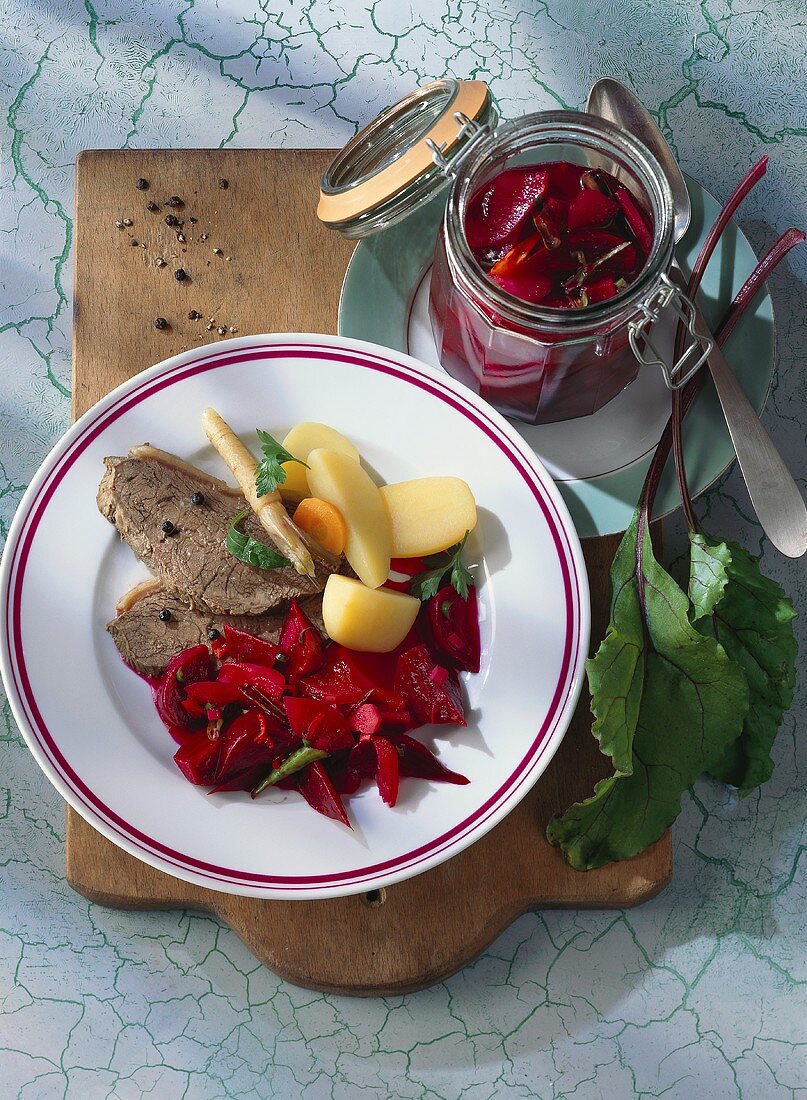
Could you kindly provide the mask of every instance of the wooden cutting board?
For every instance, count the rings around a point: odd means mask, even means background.
[[[280,331],[336,332],[339,291],[352,245],[320,226],[314,215],[319,177],[331,154],[324,151],[254,150],[88,151],[77,158],[73,414],[76,418],[110,390],[147,366],[188,348],[232,335]],[[326,901],[269,901],[245,899],[188,884],[142,863],[107,841],[70,808],[67,812],[67,877],[72,887],[98,904],[135,909],[183,907],[212,912],[229,925],[267,966],[289,981],[319,990],[356,995],[394,994],[430,986],[471,961],[522,912],[535,907],[616,908],[635,905],[655,895],[671,878],[672,864],[669,833],[640,857],[586,874],[571,870],[544,838],[549,817],[586,794],[607,771],[593,741],[587,695],[581,701],[563,744],[538,784],[506,819],[472,847],[436,869],[379,892]],[[592,638],[596,644],[604,634],[609,602],[608,570],[618,538],[583,541],[592,597]],[[177,230],[164,222],[173,213],[183,223]],[[161,205],[173,195],[185,206],[172,208]],[[166,328],[155,328],[156,317],[166,318]],[[136,180],[148,180],[148,190],[137,189]],[[159,203],[159,212],[148,211],[147,202]],[[180,267],[188,273],[183,281],[174,276]]]

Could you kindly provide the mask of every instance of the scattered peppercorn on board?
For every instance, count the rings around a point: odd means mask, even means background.
[[[78,157],[76,190],[73,415],[77,417],[118,384],[143,369],[178,352],[232,335],[277,331],[336,332],[340,288],[352,245],[320,225],[315,216],[319,177],[332,153],[316,150],[85,151]],[[370,894],[320,901],[265,901],[225,894],[180,881],[137,860],[100,835],[73,810],[67,809],[66,869],[70,886],[99,904],[129,909],[186,908],[212,912],[231,927],[265,965],[289,981],[318,990],[355,995],[388,995],[428,987],[472,961],[522,912],[536,908],[622,908],[646,901],[666,885],[672,874],[671,834],[634,859],[583,874],[570,868],[544,838],[550,816],[589,793],[607,770],[592,737],[586,689],[561,747],[537,785],[504,821],[461,855],[423,875]],[[583,540],[591,590],[593,649],[600,642],[608,619],[610,565],[619,537]]]

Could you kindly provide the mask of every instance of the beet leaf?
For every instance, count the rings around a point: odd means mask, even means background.
[[[695,628],[705,635],[718,639],[729,657],[745,674],[750,694],[750,705],[740,736],[729,746],[721,759],[707,769],[715,778],[738,788],[741,796],[745,796],[771,776],[774,767],[770,752],[783,716],[792,702],[795,675],[796,641],[792,624],[795,614],[792,604],[778,584],[760,572],[757,560],[736,543],[725,543],[694,532],[690,537],[691,549],[690,595]]]
[[[748,707],[748,690],[743,673],[713,638],[700,633],[690,624],[688,597],[654,558],[644,511],[639,508],[623,539],[612,565],[612,613],[607,635],[588,667],[596,734],[602,750],[613,758],[615,773],[596,785],[594,796],[574,805],[547,827],[549,840],[561,848],[569,864],[583,871],[637,854],[658,839],[679,814],[681,797],[702,771],[716,768],[739,736]]]
[[[705,379],[703,370],[673,397],[673,410],[649,468],[638,509],[620,545],[612,567],[612,604],[610,625],[595,657],[587,663],[595,736],[613,765],[613,774],[596,785],[593,797],[574,805],[548,825],[547,834],[572,866],[584,870],[637,854],[658,839],[679,813],[681,796],[702,771],[738,788],[742,797],[768,778],[774,769],[770,753],[780,722],[793,697],[796,647],[792,605],[778,584],[760,573],[757,560],[737,544],[711,538],[699,531],[683,466],[681,423]],[[683,508],[690,530],[690,576],[688,597],[653,557],[648,528],[658,484],[671,448],[674,452]],[[745,281],[716,335],[722,345],[776,264],[806,236],[795,228],[782,235]],[[740,202],[766,171],[764,157],[737,187],[706,239],[687,289],[694,296],[713,248]],[[675,354],[680,354],[683,331],[679,328]]]

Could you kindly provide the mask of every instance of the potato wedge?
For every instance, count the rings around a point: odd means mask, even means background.
[[[403,558],[426,556],[446,549],[461,541],[466,531],[473,530],[477,522],[476,504],[469,486],[461,478],[446,476],[434,476],[383,486],[380,491],[388,509],[392,531],[392,556]]]
[[[388,579],[392,541],[389,516],[379,489],[361,465],[350,456],[319,448],[308,454],[308,483],[312,494],[336,506],[341,512],[347,525],[345,556],[361,580],[370,588],[378,588]]]
[[[283,446],[296,458],[306,462],[311,451],[322,448],[351,457],[357,462],[361,460],[358,450],[340,433],[327,425],[315,422],[301,422],[293,427],[283,440]],[[282,496],[297,501],[311,495],[307,478],[307,469],[298,462],[283,463],[283,468],[286,473],[286,481],[279,486]]]
[[[351,649],[363,652],[387,653],[393,650],[402,642],[413,626],[420,607],[420,601],[409,595],[387,589],[373,589],[352,578],[334,574],[328,578],[323,597],[322,612],[325,629],[332,640]]]

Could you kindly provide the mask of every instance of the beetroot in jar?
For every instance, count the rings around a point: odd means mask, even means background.
[[[581,308],[613,298],[633,281],[645,263],[653,241],[648,218],[625,187],[606,171],[557,161],[536,167],[516,167],[502,170],[473,194],[465,216],[465,236],[478,264],[498,287],[525,301],[560,309]]]
[[[421,209],[442,186],[448,189],[447,205],[435,247],[429,311],[439,357],[444,368],[509,416],[535,424],[593,414],[635,379],[640,364],[628,340],[634,328],[634,344],[671,298],[667,272],[672,262],[674,213],[669,184],[656,158],[633,136],[602,118],[575,111],[540,112],[495,127],[495,115],[478,82],[440,81],[425,86],[380,115],[340,152],[323,175],[318,213],[323,222],[349,238],[381,231]]]
[[[445,368],[506,415],[532,423],[566,420],[596,412],[634,380],[640,366],[629,344],[629,323],[641,316],[640,305],[670,263],[672,248],[672,200],[659,163],[635,139],[603,120],[571,111],[532,115],[503,127],[475,157],[463,163],[451,192],[436,248],[431,283],[430,316],[440,359]]]

